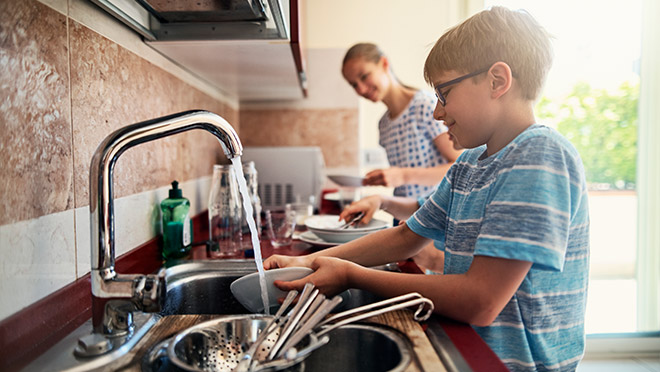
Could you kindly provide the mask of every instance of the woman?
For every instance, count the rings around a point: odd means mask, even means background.
[[[351,47],[345,55],[342,66],[342,75],[359,95],[374,102],[382,102],[388,107],[379,122],[379,142],[386,150],[390,168],[374,170],[368,173],[363,180],[363,185],[378,185],[395,187],[394,195],[417,198],[429,194],[441,180],[460,153],[455,147],[442,122],[433,119],[433,113],[437,100],[433,94],[407,86],[398,81],[391,69],[388,59],[374,43],[360,43]]]

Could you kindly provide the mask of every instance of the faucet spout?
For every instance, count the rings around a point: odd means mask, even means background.
[[[164,276],[160,274],[147,276],[133,275],[120,275],[115,272],[115,234],[113,195],[113,168],[120,155],[129,148],[157,139],[194,129],[201,129],[211,133],[218,139],[227,157],[231,159],[241,155],[243,148],[238,136],[230,124],[220,116],[206,111],[188,111],[130,125],[117,130],[104,139],[93,155],[90,168],[90,190],[91,246],[91,284],[94,333],[112,334],[112,330],[108,327],[106,303],[119,299],[124,299],[133,303],[137,309],[145,311],[159,311],[157,304],[163,300],[165,291]]]

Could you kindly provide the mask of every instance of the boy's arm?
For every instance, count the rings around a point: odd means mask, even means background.
[[[413,232],[403,223],[402,225],[375,232],[345,244],[319,251],[309,255],[296,257],[291,257],[275,255],[264,261],[264,269],[292,266],[301,266],[312,267],[312,262],[318,257],[335,257],[351,261],[364,266],[375,266],[407,259],[422,249],[429,240]]]
[[[475,256],[471,266],[465,274],[428,275],[395,273],[372,269],[344,260],[317,255],[310,261],[310,267],[314,269],[314,273],[302,279],[289,282],[278,281],[274,283],[281,289],[286,291],[294,289],[300,290],[307,282],[311,282],[325,294],[330,295],[336,294],[348,288],[356,288],[366,290],[387,298],[409,293],[416,292],[433,301],[435,313],[476,326],[489,326],[515,293],[531,267],[531,262],[505,259],[486,256]]]
[[[465,274],[433,275],[405,274],[387,272],[369,269],[355,265],[346,265],[346,286],[363,289],[385,297],[390,297],[412,292],[417,292],[433,301],[436,313],[464,322],[478,326],[488,326],[504,308],[519,287],[531,266],[531,262],[513,260],[484,256],[475,256],[470,268]]]

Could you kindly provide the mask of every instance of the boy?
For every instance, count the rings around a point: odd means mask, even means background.
[[[466,149],[429,199],[402,225],[366,236],[361,239],[303,257],[272,256],[263,264],[267,268],[301,265],[313,268],[316,272],[302,280],[276,283],[282,290],[299,289],[309,280],[326,293],[336,293],[350,287],[360,288],[388,297],[416,291],[433,301],[437,313],[471,324],[511,371],[574,371],[584,352],[584,316],[588,275],[589,225],[586,185],[581,161],[575,148],[554,130],[535,123],[533,105],[540,92],[552,59],[549,36],[528,13],[496,7],[473,16],[441,37],[430,52],[425,64],[425,79],[434,86],[439,99],[434,114],[436,119],[443,120],[454,140]],[[445,253],[444,275],[406,275],[372,270],[365,267],[411,257],[427,243],[431,238]]]

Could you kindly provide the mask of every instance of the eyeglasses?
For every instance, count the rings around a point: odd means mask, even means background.
[[[489,67],[470,73],[449,81],[441,84],[439,84],[434,87],[436,95],[440,103],[444,107],[446,104],[446,97],[442,94],[441,89],[451,85],[456,84],[464,80],[475,76],[485,72],[489,70],[490,66]]]

